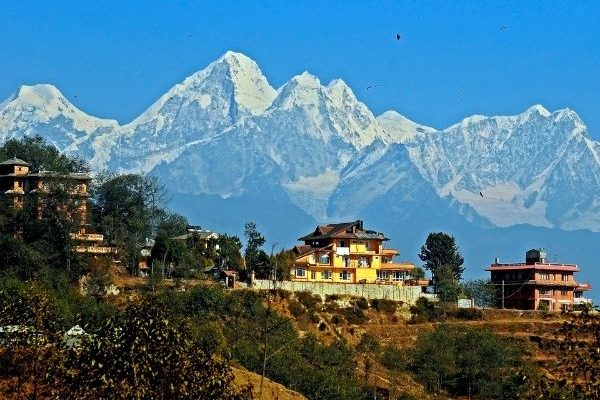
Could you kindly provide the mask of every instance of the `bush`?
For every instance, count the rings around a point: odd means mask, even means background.
[[[369,304],[367,300],[363,297],[356,299],[355,303],[357,307],[363,310],[367,310],[369,308]]]
[[[406,370],[410,362],[410,356],[408,352],[403,350],[400,348],[393,345],[384,348],[383,353],[381,357],[381,362],[387,369],[395,371],[402,371]]]
[[[365,313],[360,308],[350,307],[339,310],[349,324],[353,324],[357,325],[366,323],[367,319]]]
[[[290,300],[288,304],[288,309],[292,315],[293,316],[297,319],[301,317],[305,314],[306,310],[300,302],[296,300]]]
[[[395,313],[396,309],[397,309],[398,303],[394,301],[386,299],[373,299],[371,302],[371,307],[372,307],[378,311],[384,312],[392,314]]]
[[[333,324],[337,325],[343,322],[343,318],[337,314],[332,316],[331,321]]]
[[[411,317],[410,323],[420,323],[444,320],[446,316],[445,310],[440,306],[430,301],[425,298],[420,298],[416,301],[415,305],[410,307]]]
[[[361,337],[361,339],[356,348],[361,352],[370,353],[377,353],[380,351],[381,347],[377,338],[371,334],[365,332]]]
[[[321,304],[321,299],[319,295],[314,295],[309,291],[302,291],[300,292],[296,292],[296,297],[301,304],[310,312],[316,312],[317,306]]]
[[[441,325],[432,332],[426,333],[419,337],[412,354],[411,367],[418,379],[433,393],[446,392],[456,396],[478,396],[484,398],[519,398],[519,391],[524,381],[517,382],[513,379],[526,365],[523,357],[527,351],[520,342],[501,337],[488,330],[475,328]]]
[[[270,291],[272,292],[271,293],[275,295],[275,297],[279,298],[280,299],[289,299],[291,296],[291,291],[286,290],[284,289],[278,288]]]
[[[341,295],[335,294],[328,294],[326,295],[325,296],[325,301],[328,302],[333,302],[338,300],[341,299]]]
[[[449,317],[462,320],[483,320],[483,313],[480,309],[470,308],[454,308],[447,311]]]

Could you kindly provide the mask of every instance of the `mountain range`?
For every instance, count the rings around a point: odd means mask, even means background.
[[[140,172],[157,176],[173,195],[171,205],[195,223],[217,230],[239,232],[245,221],[254,220],[270,239],[288,247],[317,223],[362,218],[369,227],[386,232],[407,259],[417,262],[416,254],[428,231],[444,230],[454,234],[465,255],[471,276],[484,276],[483,269],[496,255],[520,262],[529,247],[546,247],[564,262],[580,262],[584,278],[593,278],[600,237],[600,143],[591,138],[583,121],[569,108],[552,112],[537,104],[516,116],[471,116],[441,131],[415,122],[392,110],[376,117],[340,78],[326,84],[306,71],[275,90],[254,61],[241,53],[229,52],[172,88],[133,121],[123,125],[114,120],[95,118],[78,109],[53,85],[22,86],[0,105],[0,142],[37,133],[65,153],[88,159],[93,171]]]

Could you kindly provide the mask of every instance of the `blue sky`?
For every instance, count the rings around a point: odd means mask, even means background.
[[[588,125],[592,136],[600,138],[600,2],[482,1],[297,1],[293,2],[223,1],[131,1],[73,2],[56,0],[47,1],[3,1],[0,16],[0,100],[8,97],[20,84],[53,83],[76,105],[90,114],[130,122],[170,87],[214,60],[227,50],[239,51],[255,59],[273,86],[278,87],[294,75],[307,70],[326,82],[339,77],[346,81],[375,114],[394,109],[420,123],[443,128],[471,114],[497,115],[518,113],[539,102],[551,110],[567,107],[574,109]],[[399,43],[394,39],[397,31],[403,36]],[[367,91],[370,85],[380,85]]]

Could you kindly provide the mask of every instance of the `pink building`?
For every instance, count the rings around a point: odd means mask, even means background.
[[[542,308],[555,311],[572,309],[575,305],[579,305],[592,302],[584,297],[584,292],[591,289],[591,284],[579,284],[575,279],[575,273],[579,271],[579,267],[574,264],[551,263],[547,259],[545,249],[527,251],[525,263],[515,263],[503,264],[496,262],[486,269],[491,272],[491,280],[498,290],[498,307],[527,310],[536,310]]]

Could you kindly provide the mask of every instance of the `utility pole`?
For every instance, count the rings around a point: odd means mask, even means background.
[[[501,302],[501,308],[504,309],[505,290],[504,285],[505,281],[503,280],[502,279],[501,294],[502,297]]]
[[[270,284],[267,291],[267,299],[268,305],[265,319],[264,334],[263,364],[260,384],[259,395],[259,400],[262,400],[264,378],[266,373],[267,356],[268,338],[268,326],[269,318],[271,310],[271,301]],[[274,249],[277,244],[276,242],[272,245],[270,261],[271,263],[270,277],[273,281],[273,289],[275,289],[276,278],[275,276],[277,267],[276,262],[273,261],[273,257]]]

